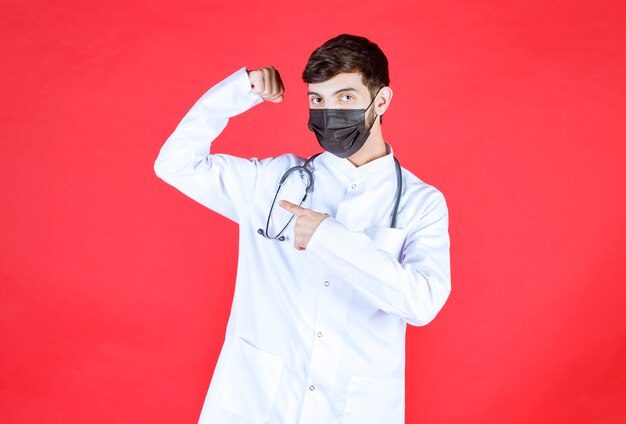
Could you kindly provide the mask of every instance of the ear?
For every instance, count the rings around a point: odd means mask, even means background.
[[[380,89],[376,97],[375,102],[375,111],[378,116],[383,115],[389,106],[390,103],[393,96],[393,92],[391,88],[386,86]]]

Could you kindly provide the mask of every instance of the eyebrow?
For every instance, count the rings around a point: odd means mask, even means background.
[[[333,96],[344,92],[353,92],[358,94],[358,92],[355,88],[349,87],[345,87],[347,88],[343,88],[336,91],[332,94]],[[320,94],[315,92],[310,91],[309,90],[308,95],[316,95],[321,97],[321,95]]]

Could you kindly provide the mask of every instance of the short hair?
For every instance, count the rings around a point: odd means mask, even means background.
[[[372,98],[376,95],[379,89],[389,84],[388,60],[378,45],[364,37],[347,34],[342,34],[327,41],[315,50],[309,58],[302,75],[303,81],[307,83],[318,83],[326,81],[341,73],[352,73],[357,72],[361,73],[363,83],[368,89]]]

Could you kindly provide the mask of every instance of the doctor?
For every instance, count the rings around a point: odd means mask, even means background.
[[[322,423],[395,424],[404,423],[405,324],[425,325],[435,317],[450,293],[448,214],[443,195],[400,166],[382,135],[381,121],[392,100],[387,59],[377,45],[364,38],[345,34],[327,41],[312,53],[302,75],[308,86],[309,124],[324,152],[309,160],[290,154],[259,160],[210,153],[211,144],[232,117],[264,102],[279,103],[283,100],[283,86],[278,71],[271,67],[248,71],[242,68],[204,94],[186,115],[162,148],[154,166],[158,176],[190,197],[239,224],[240,249],[234,298],[225,339],[199,420],[201,424]]]

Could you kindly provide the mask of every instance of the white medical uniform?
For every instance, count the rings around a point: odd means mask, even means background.
[[[290,154],[262,160],[241,158],[220,154],[210,154],[210,144],[226,126],[228,119],[262,102],[252,91],[245,67],[211,89],[192,107],[162,148],[154,166],[158,176],[193,199],[240,224],[239,257],[234,298],[224,343],[199,420],[203,424],[293,424],[370,423],[399,424],[404,422],[405,324],[423,325],[432,320],[445,303],[450,291],[448,216],[443,194],[402,169],[403,188],[396,229],[389,229],[397,185],[392,149],[387,145],[388,155],[358,167],[325,151],[310,166],[314,176],[314,190],[302,206],[331,215],[321,223],[304,252],[293,248],[293,221],[285,231],[286,241],[269,240],[256,231],[264,226],[281,176],[292,166],[303,164],[304,159]],[[295,173],[279,196],[298,204],[307,182]],[[276,205],[269,229],[274,236],[292,216]],[[208,281],[212,284],[231,284],[227,282]]]

